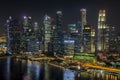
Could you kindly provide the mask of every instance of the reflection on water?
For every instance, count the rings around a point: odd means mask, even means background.
[[[109,72],[107,72],[103,70],[93,70],[95,71],[91,71],[90,75],[92,79],[93,78],[103,80],[120,80],[120,74]]]
[[[24,79],[28,78],[28,80],[32,79],[37,80],[39,80],[40,74],[40,67],[41,69],[40,63],[36,62],[32,62],[28,60],[27,61],[27,74],[26,72],[24,77],[26,78]]]
[[[72,70],[66,69],[63,74],[64,76],[63,75],[63,80],[75,80],[75,74],[76,72]]]
[[[7,58],[6,63],[6,70],[5,77],[6,75],[6,80],[10,80],[10,64],[11,60],[10,62],[11,58]]]
[[[63,70],[56,67],[51,66],[46,63],[43,64],[35,61],[24,60],[9,58],[5,59],[1,59],[0,62],[0,70],[1,68],[0,72],[1,76],[0,74],[0,80],[120,80],[120,74],[112,73],[100,70],[98,70],[90,69],[89,72],[81,72],[77,73],[76,71],[70,70]]]
[[[49,67],[46,63],[45,65],[45,71],[44,76],[45,74],[45,80],[49,80],[50,76],[49,74],[50,70],[49,72]]]

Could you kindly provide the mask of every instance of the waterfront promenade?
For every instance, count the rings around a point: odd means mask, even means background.
[[[71,60],[72,63],[76,63],[76,64],[81,66],[82,64],[82,66],[95,69],[104,70],[111,72],[120,73],[120,69],[109,67],[100,66],[92,64],[85,62],[84,63],[79,60]],[[34,60],[38,61],[43,59],[46,60],[50,60],[48,61],[53,60],[57,59],[55,58],[51,57],[45,57],[41,58],[43,57],[39,58],[34,58],[32,57],[28,59],[33,60]],[[67,60],[63,58],[56,58],[58,59],[60,59],[67,63]],[[65,65],[61,66],[62,67]]]
[[[70,63],[71,62],[76,64],[80,66],[82,65],[83,66],[89,68],[101,70],[105,70],[110,72],[119,73],[120,73],[120,69],[109,67],[100,66],[92,64],[85,62],[84,63],[79,60],[72,60],[68,62]],[[24,56],[22,55],[23,56],[19,55],[15,56],[16,55],[12,56],[6,56],[0,57],[0,59],[3,59],[9,57],[13,57],[20,58],[28,59],[32,61],[49,61],[49,62],[53,60],[56,60],[56,58],[52,57],[37,57],[31,56],[27,56],[27,58],[26,58],[25,54]],[[58,64],[51,63],[54,64],[52,65],[63,68],[67,66],[63,65],[60,65],[59,61]],[[57,57],[57,59],[59,59],[60,61],[60,59],[66,63],[67,65],[68,61],[68,60],[65,60],[67,59]],[[51,64],[50,62],[49,64]],[[72,66],[72,65],[71,64],[71,66]]]

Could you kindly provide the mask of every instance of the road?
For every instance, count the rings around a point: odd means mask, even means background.
[[[104,70],[117,73],[120,73],[120,69],[113,68],[107,67],[97,66],[87,63],[85,63],[84,66],[92,68]]]

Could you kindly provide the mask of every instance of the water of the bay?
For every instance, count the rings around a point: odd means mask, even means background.
[[[41,63],[37,61],[24,60],[16,58],[12,58],[8,57],[9,58],[1,59],[0,60],[0,80],[120,80],[120,74],[113,73],[101,70],[95,70],[91,69],[89,73],[87,72],[82,72],[76,75],[74,71],[68,70],[63,70],[57,67],[52,66],[46,63]]]

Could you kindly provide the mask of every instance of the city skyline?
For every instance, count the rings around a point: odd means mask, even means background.
[[[97,26],[98,14],[99,10],[102,9],[106,9],[107,19],[106,23],[113,26],[120,26],[119,22],[120,16],[119,17],[120,12],[119,5],[119,1],[115,1],[109,0],[111,1],[98,0],[94,0],[90,1],[86,0],[75,1],[71,0],[72,1],[58,0],[50,0],[52,1],[47,0],[37,1],[39,0],[33,1],[35,0],[25,0],[27,1],[21,0],[16,1],[12,0],[4,0],[6,1],[2,1],[0,4],[1,7],[0,8],[1,11],[0,16],[0,28],[3,30],[4,25],[8,16],[11,16],[22,20],[23,16],[25,15],[32,16],[33,21],[37,21],[41,26],[43,23],[44,15],[47,14],[52,17],[55,18],[55,15],[56,11],[60,11],[59,10],[63,12],[63,26],[67,26],[67,24],[74,23],[78,21],[81,21],[81,14],[80,9],[82,8],[86,8],[87,10],[87,23],[94,26]]]

